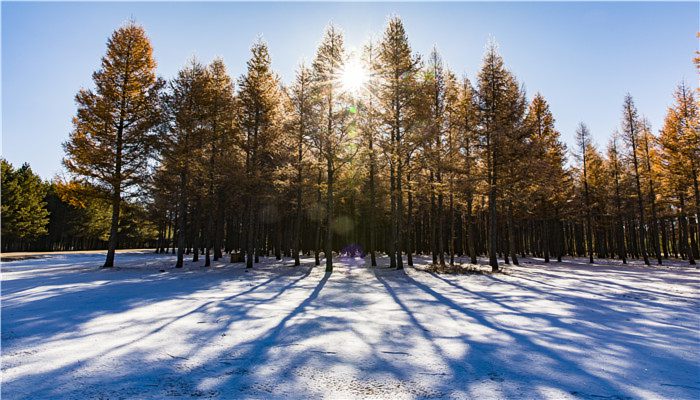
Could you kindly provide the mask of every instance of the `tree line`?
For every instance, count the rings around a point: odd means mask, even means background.
[[[429,254],[436,265],[453,265],[461,255],[473,262],[484,255],[495,272],[501,262],[518,264],[519,257],[538,256],[546,262],[566,256],[644,260],[648,264],[670,258],[686,259],[693,265],[698,256],[700,142],[697,92],[680,83],[662,127],[656,134],[637,109],[630,94],[622,100],[620,124],[603,151],[596,146],[585,123],[580,124],[571,150],[563,143],[546,99],[540,92],[529,98],[515,75],[506,66],[495,43],[488,43],[479,72],[474,77],[458,76],[446,66],[436,48],[426,58],[412,51],[402,20],[391,17],[381,38],[354,53],[346,51],[341,30],[331,25],[325,30],[312,63],[299,65],[292,83],[285,84],[273,70],[267,44],[260,39],[252,45],[245,72],[233,80],[220,58],[206,66],[193,59],[169,82],[157,77],[151,45],[143,28],[133,23],[118,28],[109,39],[100,69],[93,74],[94,89],[81,89],[76,97],[78,108],[63,162],[72,179],[62,184],[73,199],[100,197],[110,205],[106,267],[114,266],[114,251],[122,239],[123,210],[133,204],[146,205],[148,224],[152,224],[157,251],[177,253],[177,266],[183,265],[186,254],[207,266],[228,254],[230,262],[245,262],[249,269],[263,256],[288,257],[300,265],[300,254],[313,255],[317,266],[325,259],[326,271],[332,271],[334,254],[366,252],[374,266],[380,253],[388,256],[390,266],[399,269],[412,265],[415,254]]]
[[[80,195],[76,193],[77,185],[59,181],[43,181],[26,163],[17,168],[4,159],[0,159],[2,183],[2,207],[1,214],[2,252],[25,251],[54,251],[106,249],[110,223],[110,204],[100,197]],[[153,224],[149,221],[146,208],[138,204],[122,202],[124,213],[119,225],[121,246],[128,248],[153,248],[156,244],[156,230]]]

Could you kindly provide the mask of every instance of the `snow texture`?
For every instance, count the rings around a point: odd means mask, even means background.
[[[636,263],[624,267],[612,261],[590,265],[580,259],[545,264],[539,259],[523,259],[520,267],[508,266],[505,274],[463,275],[436,275],[414,267],[403,271],[366,267],[363,259],[339,258],[334,274],[328,275],[308,257],[301,268],[264,258],[249,272],[241,265],[218,262],[208,269],[188,261],[183,269],[173,269],[174,256],[140,252],[117,254],[117,269],[100,270],[103,254],[64,255],[2,263],[2,399],[324,398],[591,399],[700,399],[700,331],[699,302],[700,272],[678,262],[669,266],[649,268]],[[429,262],[419,256],[417,265]]]

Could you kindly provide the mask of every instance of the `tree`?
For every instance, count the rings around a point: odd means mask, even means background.
[[[430,169],[431,197],[431,221],[433,225],[431,231],[431,238],[433,263],[439,262],[441,266],[445,265],[443,242],[443,226],[444,220],[443,213],[444,191],[442,179],[442,158],[445,132],[447,128],[448,95],[447,90],[447,75],[444,69],[442,59],[436,48],[433,48],[428,61],[426,82],[430,95],[429,107],[431,111],[431,118],[428,149],[430,150],[430,158],[433,162]]]
[[[593,264],[593,248],[591,214],[591,205],[589,189],[588,172],[588,157],[592,147],[590,132],[584,123],[580,123],[576,132],[577,152],[577,157],[581,164],[584,192],[584,199],[586,211],[586,230],[587,248],[589,255],[589,262]]]
[[[234,121],[236,111],[234,93],[234,85],[226,70],[223,60],[216,58],[207,68],[207,83],[205,87],[205,113],[206,133],[204,150],[209,153],[205,161],[206,181],[207,191],[206,195],[207,213],[205,247],[206,247],[205,266],[210,266],[209,249],[213,247],[215,261],[222,257],[221,251],[223,232],[223,226],[226,180],[227,175],[230,175],[232,165],[223,160],[225,154],[230,154],[236,135]]]
[[[623,264],[627,264],[626,249],[624,235],[624,227],[622,218],[622,206],[621,185],[620,183],[622,171],[620,152],[618,147],[619,133],[615,130],[608,146],[608,166],[612,174],[614,182],[615,190],[614,200],[615,204],[615,227],[618,257],[622,260]]]
[[[49,213],[46,207],[48,203],[44,201],[47,191],[47,185],[43,183],[38,175],[34,174],[29,165],[25,163],[20,168],[16,169],[4,159],[0,158],[1,171],[2,205],[0,209],[0,216],[3,247],[3,251],[8,251],[16,241],[30,243],[48,232],[47,227],[49,220]]]
[[[411,106],[415,100],[416,82],[416,75],[419,69],[420,59],[412,54],[403,23],[400,18],[396,17],[390,19],[385,29],[384,34],[378,45],[378,53],[374,69],[380,82],[377,95],[379,111],[381,115],[382,125],[389,134],[390,197],[391,201],[391,229],[389,254],[392,268],[403,269],[402,253],[403,235],[403,191],[402,187],[403,171],[409,152],[405,145],[406,136],[411,132],[412,124],[416,122],[413,117],[414,110]]]
[[[655,144],[656,140],[651,131],[648,121],[644,120],[641,125],[642,126],[641,139],[641,153],[644,166],[644,170],[648,184],[648,190],[649,202],[651,207],[652,227],[652,237],[651,244],[654,248],[658,264],[662,266],[662,258],[659,237],[659,233],[657,213],[657,206],[655,182],[656,168],[656,153]]]
[[[313,66],[314,81],[321,99],[321,116],[322,126],[319,133],[319,156],[325,160],[326,166],[326,237],[325,244],[326,272],[332,272],[333,268],[332,262],[333,236],[334,175],[338,167],[337,162],[346,134],[342,120],[346,112],[344,103],[338,88],[338,77],[345,58],[342,32],[332,25],[328,25],[317,51]]]
[[[376,63],[377,49],[374,43],[370,42],[364,49],[363,60],[370,70],[369,77],[367,84],[368,90],[368,94],[363,104],[361,116],[361,128],[366,146],[368,170],[369,201],[368,206],[368,248],[370,256],[370,263],[372,267],[377,267],[376,252],[377,200],[377,176],[378,172],[377,157],[377,142],[379,113],[375,101],[375,93],[380,84],[377,74],[378,63]]]
[[[477,140],[478,124],[479,122],[478,105],[474,90],[469,80],[465,77],[462,81],[458,95],[455,113],[458,120],[457,124],[460,138],[464,161],[464,192],[466,204],[466,221],[468,232],[468,252],[470,257],[470,261],[473,265],[477,263],[476,246],[476,222],[473,213],[473,202],[476,189],[477,167],[478,155]]]
[[[317,108],[318,98],[314,84],[311,70],[302,64],[298,69],[294,83],[289,90],[289,95],[291,106],[290,130],[294,132],[293,137],[296,156],[294,164],[296,172],[294,187],[296,200],[295,202],[294,235],[292,242],[292,249],[295,265],[300,265],[299,257],[301,236],[301,227],[303,216],[303,194],[305,163],[304,157],[309,138],[314,135],[317,128],[318,118]]]
[[[244,187],[246,194],[246,268],[252,268],[254,252],[258,246],[259,202],[264,195],[263,179],[270,174],[274,166],[275,142],[280,139],[282,97],[282,93],[277,75],[271,70],[271,61],[267,45],[262,40],[258,40],[251,48],[252,55],[247,64],[247,73],[239,78],[238,105],[239,111],[237,121],[238,128],[243,133],[242,144],[245,154],[245,161],[246,181]]]
[[[178,176],[178,199],[177,256],[176,267],[182,267],[185,252],[187,220],[190,209],[190,193],[192,176],[193,160],[200,159],[197,155],[201,150],[201,141],[205,128],[205,117],[204,104],[207,82],[207,74],[205,68],[194,59],[188,66],[182,69],[174,80],[170,82],[169,92],[164,97],[164,103],[168,115],[167,124],[167,135],[164,141],[164,163],[170,171]],[[195,217],[190,214],[190,221]]]
[[[513,101],[513,88],[517,88],[514,78],[510,72],[506,70],[503,60],[498,53],[496,44],[492,41],[487,47],[481,69],[478,75],[478,93],[480,117],[480,125],[479,134],[480,144],[484,149],[484,161],[486,168],[486,182],[488,189],[488,244],[489,264],[494,272],[499,270],[497,258],[498,226],[498,218],[497,203],[499,179],[499,168],[505,161],[501,154],[506,148],[508,142],[507,136],[513,129],[513,115],[509,106],[509,100]]]
[[[74,129],[64,147],[66,154],[63,162],[70,173],[83,181],[103,188],[110,192],[112,213],[108,251],[103,267],[112,267],[118,242],[120,208],[123,198],[137,194],[133,189],[143,182],[147,175],[150,156],[152,152],[151,129],[157,124],[159,115],[158,92],[163,83],[155,76],[156,63],[153,58],[151,45],[143,28],[135,23],[129,23],[114,32],[107,43],[107,51],[101,62],[101,68],[92,75],[96,90],[81,89],[76,96],[78,111],[73,120]]]
[[[697,201],[698,197],[697,180],[697,164],[700,157],[698,147],[698,106],[692,91],[687,88],[685,84],[680,84],[674,94],[676,103],[668,109],[659,137],[660,149],[660,160],[662,168],[661,190],[677,210],[679,230],[678,237],[678,245],[681,255],[688,258],[691,265],[695,265],[697,241],[692,227],[694,218],[690,215],[691,223],[688,224],[688,210],[687,201],[690,196],[690,187]]]
[[[641,123],[631,95],[627,94],[624,100],[622,126],[622,132],[623,138],[629,149],[629,156],[633,162],[633,172],[635,181],[639,218],[640,228],[639,230],[641,251],[645,264],[649,265],[648,255],[646,249],[646,228],[645,213],[641,185],[640,170],[638,152],[641,129]]]
[[[547,102],[541,94],[537,93],[529,104],[525,125],[530,139],[530,149],[527,162],[532,182],[529,193],[532,199],[536,201],[535,208],[543,222],[543,230],[542,237],[545,262],[549,262],[550,253],[554,251],[554,246],[551,242],[552,236],[560,237],[560,228],[557,235],[551,234],[552,224],[559,229],[560,223],[559,219],[566,200],[565,193],[567,176],[564,166],[566,159],[566,146],[560,141],[560,134],[554,126],[555,120]],[[557,243],[557,260],[561,261],[562,245]]]

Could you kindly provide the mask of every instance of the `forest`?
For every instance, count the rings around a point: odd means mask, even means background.
[[[299,65],[293,82],[283,82],[273,69],[269,49],[262,38],[253,43],[246,70],[234,79],[220,58],[206,65],[192,58],[171,81],[159,78],[151,44],[144,28],[132,21],[113,31],[100,67],[92,76],[94,87],[78,90],[72,131],[64,144],[66,176],[43,183],[27,164],[17,168],[2,161],[2,251],[108,248],[104,267],[114,267],[116,248],[151,247],[159,253],[175,253],[178,268],[187,256],[206,265],[225,257],[251,268],[264,256],[293,259],[299,266],[300,255],[315,256],[315,263],[332,272],[334,256],[368,256],[373,267],[381,255],[387,255],[391,269],[412,266],[414,255],[430,255],[436,267],[453,268],[456,257],[467,256],[473,265],[483,256],[494,271],[523,257],[541,257],[546,263],[571,256],[622,260],[643,259],[645,263],[662,265],[666,259],[683,259],[693,266],[700,255],[699,216],[700,123],[698,90],[681,81],[673,91],[674,100],[661,127],[651,127],[629,94],[620,100],[620,127],[611,127],[608,143],[597,145],[584,121],[580,123],[568,147],[562,140],[544,93],[527,94],[514,72],[509,70],[494,41],[487,43],[479,72],[474,76],[458,76],[445,63],[436,47],[428,56],[414,53],[400,17],[390,18],[381,37],[356,52],[346,51],[342,30],[330,24],[323,34],[312,62]],[[696,54],[693,61],[700,69],[700,56]]]

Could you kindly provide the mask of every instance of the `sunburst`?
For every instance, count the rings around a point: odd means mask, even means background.
[[[346,92],[353,94],[359,93],[365,86],[369,78],[369,73],[364,64],[358,57],[351,57],[343,65],[339,72],[339,80],[341,89]]]

